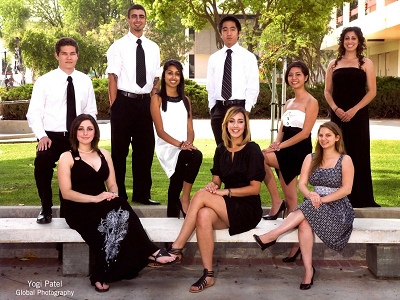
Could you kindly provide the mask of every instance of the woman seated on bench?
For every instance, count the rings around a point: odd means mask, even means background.
[[[354,174],[354,169],[351,158],[346,155],[341,131],[334,122],[326,122],[319,127],[318,134],[318,141],[314,154],[310,154],[304,159],[299,182],[299,189],[305,198],[303,203],[293,210],[279,227],[261,236],[254,235],[255,240],[263,250],[275,244],[277,238],[284,233],[298,226],[298,236],[305,272],[300,288],[302,290],[310,289],[313,282],[315,270],[312,264],[312,253],[314,237],[313,232],[329,247],[337,251],[342,251],[349,239],[353,228],[354,212],[347,195],[351,193]],[[308,182],[314,187],[314,191],[310,191],[307,186]]]
[[[90,279],[97,292],[105,292],[109,290],[108,283],[124,279],[133,279],[151,260],[163,265],[174,263],[177,258],[160,249],[150,241],[141,224],[139,219],[126,200],[118,197],[118,192],[111,155],[104,149],[99,149],[98,144],[100,136],[99,128],[93,117],[87,114],[81,114],[71,124],[70,139],[72,150],[64,153],[60,156],[58,167],[58,180],[63,199],[62,203],[66,221],[71,228],[76,230],[83,238],[95,256],[95,265]]]
[[[234,235],[247,231],[256,227],[262,216],[262,211],[259,193],[262,182],[265,176],[264,159],[260,147],[255,143],[250,141],[250,135],[249,120],[244,108],[240,107],[231,107],[226,114],[222,126],[222,137],[224,142],[217,146],[214,158],[214,164],[211,170],[213,175],[212,182],[208,183],[205,188],[195,193],[192,199],[184,222],[178,237],[168,252],[176,255],[182,260],[182,249],[192,233],[196,229],[197,240],[204,268],[203,276],[190,287],[189,291],[196,293],[214,285],[214,273],[212,263],[212,259],[214,247],[213,230],[229,228],[229,234]],[[225,183],[222,189],[221,183]]]

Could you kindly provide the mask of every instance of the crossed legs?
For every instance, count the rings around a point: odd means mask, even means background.
[[[229,227],[229,221],[225,201],[222,196],[216,195],[204,190],[199,190],[193,197],[188,210],[187,215],[177,239],[173,244],[172,247],[178,249],[183,248],[196,227],[197,240],[204,268],[213,271],[212,260],[214,248],[213,230],[223,229]],[[207,283],[211,285],[215,282],[213,277],[206,277]],[[192,285],[191,290],[196,290],[199,288]]]
[[[313,274],[312,263],[312,252],[314,240],[314,237],[312,229],[301,210],[296,210],[288,215],[288,216],[281,225],[277,228],[265,234],[259,236],[259,237],[263,243],[268,243],[277,239],[281,235],[294,228],[299,225],[298,233],[298,237],[301,250],[302,254],[302,258],[305,270],[305,275],[304,275],[302,283],[310,283]]]

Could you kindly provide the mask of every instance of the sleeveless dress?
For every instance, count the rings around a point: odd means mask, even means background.
[[[296,177],[300,174],[302,165],[305,158],[308,154],[312,152],[311,133],[309,137],[289,147],[274,152],[277,158],[282,176],[286,184],[288,184]],[[283,137],[282,142],[287,140],[291,138],[297,134],[302,130],[305,118],[305,113],[299,110],[286,110],[282,117],[283,127]]]
[[[316,234],[329,248],[338,251],[342,251],[349,239],[353,228],[354,212],[353,208],[348,198],[346,197],[327,203],[322,203],[318,209],[315,209],[310,199],[304,199],[304,202],[298,206],[295,210],[300,209]],[[339,189],[342,185],[342,162],[344,155],[342,154],[334,167],[329,169],[317,168],[312,174],[309,179],[309,183],[313,185],[314,191],[322,197],[332,193]]]
[[[333,111],[331,114],[331,121],[335,122],[341,129],[343,133],[343,138],[347,154],[351,157],[353,162],[355,171],[352,192],[348,197],[351,202],[353,207],[374,207],[379,206],[374,200],[371,173],[370,150],[370,142],[369,121],[368,105],[358,111],[349,122],[342,122]],[[340,108],[346,111],[354,106],[362,100],[366,93],[366,74],[362,69],[356,68],[339,68],[334,71],[332,76],[333,84],[333,91],[332,95],[336,105]]]
[[[110,201],[104,200],[98,203],[80,203],[64,199],[63,204],[65,211],[65,219],[69,226],[80,234],[94,254],[95,258],[95,264],[90,279],[92,284],[98,281],[108,283],[125,279],[133,279],[148,263],[148,256],[157,251],[158,247],[150,241],[141,224],[139,219],[126,200],[118,197]],[[98,153],[101,158],[101,168],[97,171],[81,159],[78,152],[71,151],[75,163],[71,169],[71,176],[72,190],[89,195],[97,195],[106,190],[104,182],[109,177],[109,168],[104,156],[99,149]]]
[[[227,150],[222,142],[220,143],[215,151],[213,168],[211,169],[212,175],[218,175],[226,188],[240,188],[249,185],[251,180],[263,181],[265,176],[264,162],[264,158],[259,145],[253,142],[249,142],[239,151],[235,152],[234,157],[232,162],[232,153]],[[259,195],[253,195],[244,197],[233,197],[223,196],[226,204],[228,217],[230,225],[228,234],[233,235],[245,232],[256,227],[260,221],[262,216],[261,200]]]
[[[160,106],[161,117],[162,119],[164,131],[174,138],[179,141],[187,141],[187,127],[188,117],[184,102],[180,99],[173,101],[177,98],[168,97],[168,106],[167,111],[164,112]],[[177,147],[168,143],[159,137],[158,136],[156,131],[154,128],[155,140],[155,148],[157,157],[163,169],[168,177],[169,179],[174,174],[179,154],[181,150]]]

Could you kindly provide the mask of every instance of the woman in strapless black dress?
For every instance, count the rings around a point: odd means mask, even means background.
[[[135,278],[142,269],[148,264],[149,260],[162,264],[171,264],[177,259],[170,255],[164,250],[160,250],[148,237],[141,224],[139,219],[126,200],[118,197],[118,190],[115,178],[114,170],[110,154],[106,150],[97,148],[100,135],[98,126],[94,118],[86,114],[82,114],[73,121],[71,128],[70,138],[72,150],[62,154],[59,161],[58,170],[58,180],[63,199],[62,204],[66,221],[72,229],[76,230],[83,238],[95,256],[95,265],[90,278],[92,284],[98,292],[106,292],[109,288],[108,283],[125,279]]]
[[[339,41],[338,58],[329,64],[326,76],[325,89],[325,96],[328,103],[332,109],[331,116],[331,120],[337,124],[341,128],[346,149],[348,155],[352,158],[355,170],[354,181],[352,191],[348,197],[353,207],[374,207],[379,206],[374,199],[371,175],[369,123],[368,104],[372,101],[376,94],[376,79],[375,70],[372,61],[362,55],[363,51],[366,49],[365,40],[360,28],[356,27],[348,27],[343,30],[340,36]],[[368,92],[365,88],[367,84]]]

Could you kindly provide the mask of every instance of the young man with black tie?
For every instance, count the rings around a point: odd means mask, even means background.
[[[240,106],[245,108],[248,114],[255,104],[259,93],[259,75],[257,61],[255,55],[250,52],[239,45],[238,41],[241,31],[241,24],[234,16],[227,16],[220,21],[218,29],[224,43],[224,47],[210,56],[208,63],[207,78],[206,88],[208,92],[208,99],[211,117],[211,124],[217,146],[222,142],[222,130],[221,126],[226,112],[231,106]]]
[[[150,104],[151,96],[159,90],[159,78],[161,74],[160,65],[160,51],[158,45],[146,38],[143,34],[143,30],[146,24],[146,11],[142,5],[134,5],[129,8],[127,18],[130,29],[127,35],[114,42],[107,52],[108,65],[107,70],[109,81],[110,116],[111,126],[111,153],[115,169],[117,185],[118,185],[119,196],[128,199],[125,186],[126,158],[129,152],[129,146],[132,146],[133,201],[149,205],[159,205],[157,201],[150,200],[150,191],[152,183],[151,174],[151,169],[154,152],[154,136],[153,125],[150,110]]]
[[[37,223],[42,224],[50,223],[52,220],[52,192],[51,183],[53,175],[53,169],[61,154],[70,149],[69,134],[70,126],[74,118],[81,113],[90,114],[95,118],[97,113],[95,97],[91,79],[85,74],[74,69],[79,55],[78,45],[75,40],[68,37],[63,37],[55,44],[55,56],[59,63],[59,67],[42,76],[37,79],[33,88],[32,94],[27,115],[28,123],[36,137],[38,141],[34,174],[38,191],[42,206],[41,211],[37,218]]]

